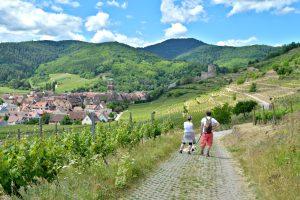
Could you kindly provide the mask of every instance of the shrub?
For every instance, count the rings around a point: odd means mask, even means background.
[[[250,92],[252,93],[257,92],[257,87],[256,83],[252,83],[249,89],[249,93]]]
[[[63,125],[71,125],[72,123],[72,122],[69,116],[63,116],[65,117],[61,120],[60,124]]]
[[[224,124],[229,124],[231,121],[232,106],[231,108],[228,103],[226,103],[222,106],[218,106],[212,109],[212,113],[215,118],[216,118],[219,123]]]
[[[238,102],[233,109],[233,113],[237,115],[244,113],[243,114],[245,118],[246,114],[247,113],[248,113],[252,111],[257,105],[257,102],[256,102],[252,100],[248,100],[250,101],[246,101]]]
[[[240,85],[244,83],[245,83],[246,79],[246,77],[244,76],[242,76],[237,79],[237,84]]]

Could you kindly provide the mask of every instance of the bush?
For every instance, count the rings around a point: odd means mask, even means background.
[[[240,76],[237,80],[237,84],[240,85],[244,83],[245,83],[246,79],[246,77],[244,76]]]
[[[219,123],[224,124],[229,124],[231,121],[232,106],[231,108],[228,103],[226,103],[222,106],[218,106],[212,109],[212,113],[215,118],[216,118]]]
[[[257,102],[256,102],[252,100],[248,100],[250,101],[246,101],[238,102],[233,109],[233,113],[237,115],[244,113],[243,114],[245,118],[246,114],[247,113],[248,113],[252,111],[257,105]]]
[[[256,83],[252,83],[249,89],[249,93],[250,92],[252,93],[257,92],[257,87]]]
[[[63,116],[65,117],[61,120],[60,124],[63,125],[71,125],[72,123],[72,122],[69,116]]]

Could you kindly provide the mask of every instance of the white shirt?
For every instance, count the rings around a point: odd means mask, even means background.
[[[219,124],[217,120],[211,117],[207,117],[209,116],[202,118],[201,123],[202,126],[203,124],[203,128],[202,132],[206,131],[205,130],[205,129],[204,125],[206,124],[207,119],[208,119],[212,118],[211,119],[212,126],[216,126],[215,125]]]
[[[188,121],[184,122],[184,132],[186,133],[190,132],[194,132],[193,123],[191,122]]]

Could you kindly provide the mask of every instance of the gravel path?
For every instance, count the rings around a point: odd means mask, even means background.
[[[207,158],[198,154],[197,152],[191,155],[185,154],[187,153],[181,154],[175,152],[169,160],[162,164],[160,166],[156,171],[143,181],[139,187],[132,190],[128,196],[123,199],[142,200],[148,200],[189,199],[220,200],[248,200],[255,199],[252,192],[245,181],[241,171],[226,150],[219,141],[219,138],[227,134],[231,133],[231,131],[222,131],[217,133],[216,134],[214,147],[211,153],[212,157]]]

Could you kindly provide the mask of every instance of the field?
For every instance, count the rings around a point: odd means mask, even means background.
[[[51,74],[49,75],[50,79],[49,81],[40,82],[32,87],[44,87],[47,82],[51,82],[49,83],[56,81],[58,84],[56,88],[56,92],[58,93],[69,92],[75,89],[81,88],[84,87],[88,87],[96,83],[99,78],[97,77],[92,79],[88,79],[82,78],[78,75],[66,73],[60,73],[56,74]]]
[[[11,89],[13,88],[5,87],[0,87],[0,95],[3,94],[7,93],[20,94],[25,94],[29,92],[30,91],[25,90]]]

